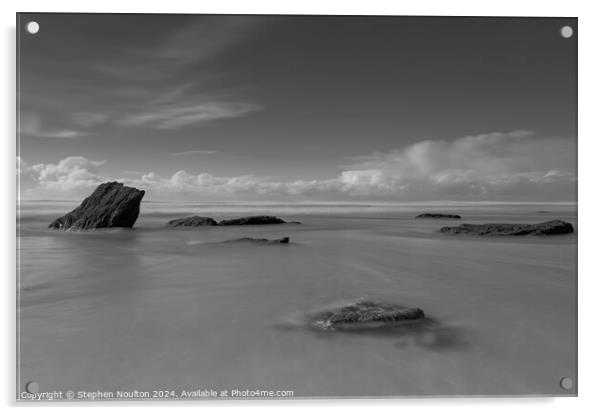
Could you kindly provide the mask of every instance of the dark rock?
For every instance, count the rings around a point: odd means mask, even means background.
[[[416,218],[421,219],[461,219],[460,215],[451,214],[433,213],[424,213],[417,216],[416,217]]]
[[[217,222],[213,219],[209,217],[193,216],[178,219],[170,220],[166,226],[171,227],[188,227],[211,226],[216,226]]]
[[[320,329],[327,329],[372,328],[382,327],[384,325],[393,325],[397,323],[421,320],[425,318],[424,312],[419,308],[410,308],[398,305],[385,303],[379,303],[368,301],[363,301],[352,305],[333,310],[320,313],[310,318],[309,322],[312,327]]]
[[[273,216],[248,216],[250,217],[245,217],[234,219],[223,220],[219,222],[218,226],[226,226],[249,225],[257,225],[278,224],[282,224],[287,222],[277,217]]]
[[[475,225],[469,224],[465,224],[455,227],[442,227],[439,232],[450,234],[463,234],[483,236],[486,235],[510,235],[514,236],[527,235],[553,235],[573,233],[574,231],[573,226],[569,223],[559,220],[554,220],[535,224],[481,224]]]
[[[243,237],[245,238],[241,238],[227,241],[225,241],[229,243],[236,242],[244,242],[264,244],[289,244],[291,238],[287,237],[276,239],[254,238],[247,237]]]
[[[140,207],[140,203],[145,193],[145,191],[130,187],[125,186],[121,183],[115,182],[108,182],[99,185],[91,195],[84,199],[82,203],[77,208],[52,222],[48,227],[63,230],[82,230],[100,228],[122,227],[131,228],[138,218]]]

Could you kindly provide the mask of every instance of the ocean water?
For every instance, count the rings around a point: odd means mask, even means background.
[[[36,381],[41,391],[176,391],[204,389],[293,391],[296,397],[325,396],[329,397],[429,395],[575,394],[577,389],[561,390],[559,380],[568,376],[576,380],[577,234],[559,236],[478,238],[437,234],[436,229],[449,224],[496,222],[537,222],[554,219],[570,221],[577,231],[576,206],[563,204],[537,205],[454,204],[449,206],[341,204],[316,205],[184,204],[143,202],[136,228],[77,232],[47,230],[48,222],[77,206],[77,202],[21,202],[18,243],[18,392],[30,381]],[[389,302],[422,308],[431,321],[427,326],[358,332],[320,332],[309,329],[306,323],[310,314],[363,299]],[[170,219],[196,214],[220,219],[255,214],[271,214],[303,224],[168,229],[163,226]],[[222,242],[242,237],[278,238],[290,236],[290,245],[260,245]],[[415,220],[415,215],[431,210],[462,214],[463,220]]]

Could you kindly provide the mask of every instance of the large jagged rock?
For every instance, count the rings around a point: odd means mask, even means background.
[[[130,187],[125,186],[121,183],[115,182],[107,182],[98,186],[91,195],[84,199],[80,206],[63,216],[53,221],[48,227],[51,228],[65,230],[80,230],[117,227],[132,228],[138,218],[140,207],[140,203],[145,193],[145,191]]]
[[[170,220],[166,226],[171,227],[188,227],[211,226],[216,226],[217,222],[213,219],[209,217],[193,216],[178,219]]]
[[[285,221],[277,217],[273,216],[250,216],[234,219],[229,219],[220,221],[218,225],[221,226],[254,225],[280,224],[286,223]]]
[[[559,220],[554,220],[535,224],[479,224],[475,225],[471,224],[464,224],[454,227],[444,227],[440,229],[440,232],[448,234],[463,234],[479,236],[510,236],[533,235],[555,235],[573,233],[574,231],[573,226],[569,223]]]
[[[418,219],[461,219],[460,215],[453,214],[433,213],[424,213],[417,216],[415,217]]]
[[[310,318],[309,323],[312,327],[325,330],[332,329],[376,328],[385,325],[392,325],[408,321],[415,321],[425,319],[424,311],[419,308],[410,308],[394,304],[384,303],[378,303],[370,301],[362,301],[355,304],[337,309],[319,313]]]

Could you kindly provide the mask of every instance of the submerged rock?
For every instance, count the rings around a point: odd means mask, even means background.
[[[415,217],[418,219],[461,219],[460,215],[453,214],[433,213],[424,213],[417,216]]]
[[[250,216],[234,219],[229,219],[220,221],[218,225],[221,226],[254,225],[280,224],[286,223],[285,221],[277,217],[273,216]]]
[[[264,244],[289,244],[291,238],[287,237],[276,239],[254,238],[247,237],[243,237],[245,238],[240,238],[232,240],[227,241],[225,241],[229,243],[236,242],[244,242]]]
[[[498,235],[503,236],[540,235],[553,235],[573,233],[574,231],[573,226],[569,223],[559,220],[553,220],[536,224],[480,224],[476,225],[468,224],[464,224],[454,227],[442,227],[439,232],[450,234],[462,234],[484,236],[494,236]]]
[[[288,223],[298,224],[301,222],[287,222],[275,216],[267,216],[251,216],[239,218],[222,220],[218,223],[212,218],[208,217],[194,216],[171,220],[167,224],[168,227],[185,227],[192,226],[190,227],[203,226],[226,226],[249,225],[283,224]]]
[[[138,217],[140,208],[140,203],[145,193],[145,191],[130,187],[125,186],[121,183],[115,182],[107,182],[98,186],[91,195],[84,199],[78,207],[65,215],[53,221],[48,227],[51,228],[65,230],[83,230],[90,229],[119,227],[132,228]]]
[[[166,226],[171,227],[188,227],[211,226],[216,226],[217,222],[213,219],[209,217],[193,216],[178,219],[170,220]]]
[[[334,310],[322,312],[310,318],[309,324],[314,328],[323,329],[376,328],[385,325],[392,325],[402,322],[421,320],[425,318],[424,312],[419,308],[410,308],[398,305],[386,303],[378,303],[370,301],[362,301],[355,304]]]

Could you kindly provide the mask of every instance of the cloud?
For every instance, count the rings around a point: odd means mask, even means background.
[[[33,115],[24,115],[20,121],[19,131],[20,135],[42,138],[74,139],[82,136],[86,134],[84,132],[67,129],[52,129],[43,127],[38,117]]]
[[[171,156],[177,156],[190,155],[201,154],[208,155],[217,153],[217,151],[215,150],[187,150],[189,151],[184,151],[180,152],[170,153]]]
[[[104,123],[108,121],[110,117],[109,113],[97,111],[79,111],[71,114],[71,118],[73,122],[79,125],[86,127],[91,127],[99,125]]]
[[[239,44],[251,38],[261,25],[261,19],[256,16],[198,16],[190,20],[189,24],[169,34],[165,38],[152,43],[151,47],[143,47],[136,45],[136,50],[126,50],[122,59],[118,59],[108,63],[103,61],[97,63],[94,67],[96,71],[115,78],[132,82],[154,82],[174,77],[174,73],[187,69],[192,65],[198,65],[212,61]],[[136,59],[129,59],[132,55]]]
[[[16,161],[16,165],[17,175],[23,175],[31,172],[31,168],[27,162],[21,157],[17,155]]]
[[[543,192],[563,194],[572,193],[575,181],[575,145],[572,139],[541,137],[526,131],[515,131],[508,133],[495,133],[470,136],[450,141],[440,140],[429,140],[418,142],[405,148],[355,158],[351,166],[354,170],[344,173],[349,181],[357,183],[359,188],[373,188],[397,191],[401,194],[435,196],[486,198],[504,195],[528,196],[532,191],[539,194]]]
[[[155,58],[165,60],[175,64],[186,65],[195,62],[205,62],[230,49],[240,43],[249,39],[261,24],[261,20],[254,16],[220,16],[216,18],[212,16],[205,16],[204,18],[196,20],[188,26],[175,33],[162,44],[154,54]]]
[[[121,58],[98,63],[94,69],[110,79],[112,84],[123,84],[118,93],[123,115],[112,120],[116,127],[142,127],[167,130],[184,128],[194,125],[200,125],[217,120],[241,117],[262,109],[262,107],[243,98],[237,98],[237,88],[227,88],[226,73],[215,68],[216,60],[253,36],[262,25],[261,18],[242,16],[199,16],[189,19],[189,24],[163,35],[149,47],[137,45],[135,50],[123,49]]]
[[[98,173],[98,167],[104,165],[107,161],[93,161],[81,156],[72,156],[64,159],[55,164],[37,164],[30,166],[21,161],[22,165],[27,166],[25,170],[21,168],[21,174],[28,173],[32,175],[35,179],[37,184],[37,188],[41,190],[50,190],[64,192],[70,192],[75,190],[92,188],[107,179]]]
[[[180,170],[170,177],[161,177],[152,173],[132,183],[166,192],[206,195],[235,195],[245,198],[268,196],[272,197],[347,198],[413,200],[526,200],[530,198],[552,200],[573,200],[576,186],[575,157],[575,145],[571,139],[540,137],[528,131],[516,131],[508,133],[495,133],[470,136],[454,140],[424,140],[401,149],[394,149],[384,153],[377,152],[354,158],[337,177],[318,180],[272,181],[250,175],[233,177],[218,177],[207,173],[195,174]]]
[[[175,172],[171,177],[162,177],[154,172],[150,172],[142,175],[140,179],[123,179],[127,182],[132,185],[150,189],[155,193],[164,194],[180,193],[218,195],[244,195],[263,194],[274,191],[281,185],[277,183],[264,182],[252,175],[248,175],[231,177],[220,177],[212,175],[208,173],[191,174],[183,170]]]
[[[175,104],[169,105],[158,105],[144,112],[128,115],[119,122],[125,126],[147,126],[162,129],[175,129],[195,124],[200,124],[220,119],[239,117],[262,108],[258,105],[247,103],[221,102],[207,102],[198,104],[183,106]]]
[[[147,190],[150,198],[198,199],[212,200],[292,199],[340,200],[349,199],[415,201],[438,200],[498,200],[502,201],[525,200],[559,201],[574,200],[576,187],[575,144],[569,139],[539,137],[529,132],[517,131],[509,133],[492,133],[451,140],[421,141],[404,148],[354,157],[351,163],[335,177],[318,180],[303,179],[283,181],[265,179],[254,175],[245,175],[229,177],[216,176],[206,172],[192,173],[181,169],[170,176],[163,176],[153,172],[142,173],[138,178],[121,178],[116,180]],[[40,164],[32,167],[40,187],[66,190],[98,184],[103,179],[96,169],[105,162],[94,162],[81,157],[70,157],[55,164]]]
[[[94,30],[71,43],[58,45],[55,54],[43,53],[35,55],[37,67],[46,68],[35,77],[44,88],[25,88],[21,93],[21,106],[43,117],[23,117],[20,127],[21,135],[27,137],[74,139],[87,135],[110,137],[122,136],[123,127],[141,127],[162,130],[175,130],[219,120],[241,117],[262,109],[253,98],[246,96],[249,87],[232,78],[232,71],[223,70],[222,58],[227,58],[262,29],[262,17],[232,16],[190,16],[179,20],[178,24],[162,24],[155,27],[146,27],[110,48],[98,47],[90,54],[90,46],[100,42]],[[123,136],[129,140],[141,139],[135,131]],[[84,59],[73,59],[73,48],[79,49]],[[116,22],[118,32],[123,22]],[[59,69],[57,61],[65,63]]]

